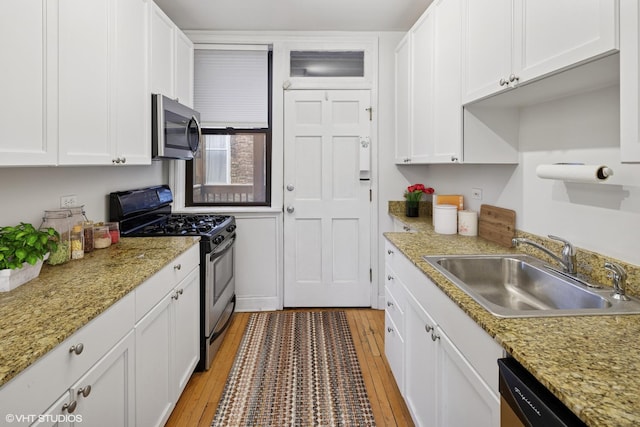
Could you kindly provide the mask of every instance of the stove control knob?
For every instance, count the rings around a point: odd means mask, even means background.
[[[234,231],[236,229],[236,225],[231,225],[226,228],[226,231],[230,233]]]
[[[215,244],[219,244],[224,240],[224,236],[218,236],[216,237],[215,237],[213,241]]]

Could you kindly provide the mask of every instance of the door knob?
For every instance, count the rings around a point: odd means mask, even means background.
[[[293,213],[295,209],[294,207],[290,205],[291,206],[287,206],[286,211],[289,213]]]
[[[286,188],[288,191],[292,191],[296,188],[292,185],[290,184],[286,186]]]

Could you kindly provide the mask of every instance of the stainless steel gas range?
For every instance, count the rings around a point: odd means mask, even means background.
[[[171,212],[172,192],[168,186],[164,185],[110,193],[110,221],[119,221],[121,235],[125,237],[180,236],[200,236],[200,296],[201,354],[197,370],[208,370],[230,323],[236,305],[234,267],[234,245],[236,237],[236,225],[234,216],[207,214],[179,214]]]

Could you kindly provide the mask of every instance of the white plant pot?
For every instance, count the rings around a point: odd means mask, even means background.
[[[0,270],[0,292],[5,292],[10,291],[35,278],[38,277],[44,261],[47,259],[49,254],[46,254],[43,260],[39,260],[34,266],[24,262],[22,268],[16,269],[6,269]]]

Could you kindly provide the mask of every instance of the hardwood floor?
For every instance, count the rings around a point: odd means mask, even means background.
[[[346,313],[375,419],[378,426],[413,426],[412,420],[393,377],[384,354],[384,311],[368,309],[342,309]],[[196,372],[192,376],[166,425],[171,427],[196,426],[210,426],[241,340],[250,313],[236,313],[223,343],[213,362],[213,368],[206,372]]]

